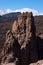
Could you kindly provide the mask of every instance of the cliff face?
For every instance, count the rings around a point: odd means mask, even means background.
[[[31,62],[34,62],[38,60],[37,46],[36,41],[36,35],[35,37],[36,31],[34,23],[34,20],[32,14],[33,13],[24,13],[20,15],[17,22],[15,21],[13,25],[12,30],[13,35],[17,40],[18,38],[18,42],[21,48],[21,59],[22,65],[27,65]],[[33,58],[34,58],[34,59],[33,60]]]
[[[1,15],[0,20],[0,53],[2,49],[6,39],[6,34],[8,30],[11,30],[13,22],[15,21],[15,18],[13,17],[10,18],[9,16],[8,18],[6,17],[7,15],[6,16],[4,15],[5,16],[4,19]],[[41,16],[42,15],[38,16],[34,16],[34,22],[36,29],[36,34],[38,37],[39,34],[43,34],[43,15]],[[13,13],[12,17],[14,15]],[[19,16],[18,14],[17,17]],[[42,44],[41,46],[43,47]],[[17,18],[16,17],[16,19],[17,19]]]
[[[43,42],[43,40],[41,38],[43,38],[40,33],[40,35],[36,36],[36,28],[34,23],[34,19],[32,13],[28,13],[28,12],[24,13],[19,16],[17,21],[15,19],[14,23],[12,24],[12,28],[10,30],[8,30],[8,32],[6,33],[6,40],[4,45],[1,54],[0,54],[0,62],[1,64],[14,63],[14,65],[29,65],[30,63],[34,63],[43,58],[43,54],[42,51],[43,49],[42,49],[42,44],[39,44]],[[40,37],[41,37],[41,38]],[[41,46],[41,47],[40,47]],[[41,53],[40,53],[41,52]]]
[[[14,21],[13,25],[12,26],[12,30],[9,30],[6,35],[6,41],[4,45],[3,50],[2,49],[0,60],[1,58],[0,62],[1,60],[1,63],[7,63],[5,64],[13,62],[17,65],[17,64],[20,65],[18,64],[23,65],[27,65],[31,63],[32,62],[36,62],[38,59],[38,53],[37,49],[36,36],[36,31],[34,23],[34,19],[33,18],[32,13],[29,13],[27,12],[22,14],[18,17],[18,21]]]

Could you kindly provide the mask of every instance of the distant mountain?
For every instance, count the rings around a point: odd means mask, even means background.
[[[0,14],[0,19],[2,17]]]
[[[14,13],[10,13],[3,15],[2,14],[2,18],[12,18],[17,19],[18,17],[21,13],[19,12],[12,12]],[[0,17],[1,17],[1,16],[0,15]]]

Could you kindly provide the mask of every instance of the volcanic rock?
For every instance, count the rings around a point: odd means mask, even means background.
[[[12,26],[12,30],[9,30],[6,35],[6,39],[3,49],[1,53],[1,58],[0,56],[1,61],[0,59],[1,63],[5,63],[8,64],[6,63],[16,62],[16,65],[29,65],[29,64],[37,61],[38,59],[38,53],[37,49],[36,36],[36,31],[34,23],[34,19],[32,13],[30,12],[31,13],[25,12],[27,13],[23,13],[18,17],[18,21],[14,21],[13,25]]]

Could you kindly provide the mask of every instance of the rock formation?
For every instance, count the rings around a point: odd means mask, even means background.
[[[12,26],[12,29],[8,31],[6,35],[6,39],[2,52],[1,51],[0,63],[7,63],[5,64],[10,63],[12,62],[16,64],[14,65],[29,65],[30,63],[37,62],[38,58],[37,44],[36,41],[36,31],[34,23],[34,19],[32,13],[30,12],[31,13],[25,12],[27,13],[23,13],[18,17],[18,21],[15,20]]]

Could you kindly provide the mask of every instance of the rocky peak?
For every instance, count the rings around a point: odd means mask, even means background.
[[[1,53],[1,63],[7,63],[5,64],[9,63],[14,62],[16,61],[16,65],[28,65],[32,62],[36,62],[38,59],[37,45],[36,42],[36,34],[35,36],[36,31],[34,23],[34,21],[32,13],[25,12],[27,13],[23,13],[18,17],[18,21],[14,21],[14,23],[12,25],[12,30],[8,31],[6,35],[6,39],[3,49]]]

